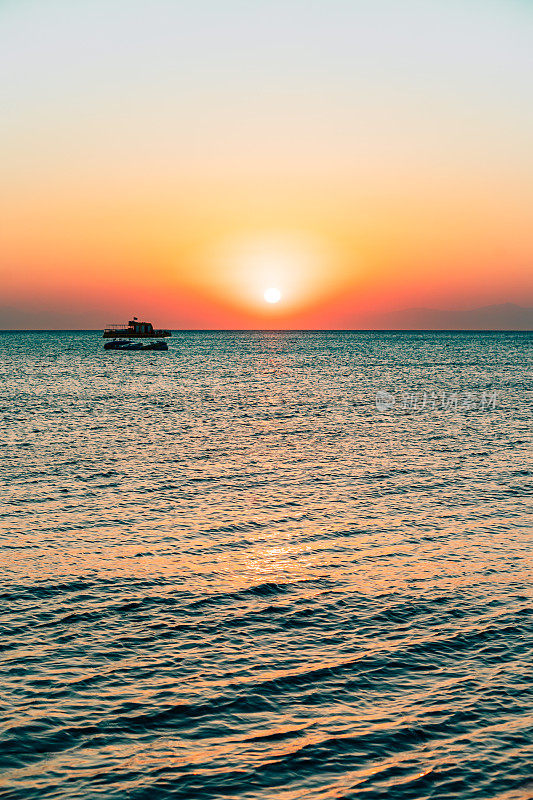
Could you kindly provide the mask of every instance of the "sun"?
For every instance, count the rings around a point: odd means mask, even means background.
[[[267,288],[264,292],[264,298],[266,302],[271,303],[278,303],[281,299],[281,293],[279,289],[274,287],[270,287],[272,288]]]

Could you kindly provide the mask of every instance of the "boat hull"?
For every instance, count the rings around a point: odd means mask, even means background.
[[[169,337],[172,335],[171,331],[165,330],[155,330],[148,332],[141,333],[136,331],[125,328],[126,329],[106,329],[103,334],[103,338],[108,338],[127,337],[130,339],[151,338],[156,339]]]

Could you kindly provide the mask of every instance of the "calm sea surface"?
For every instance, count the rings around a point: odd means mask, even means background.
[[[531,692],[532,646],[530,575],[532,336],[524,333],[177,333],[166,352],[105,352],[98,333],[0,333],[1,484],[5,500],[0,511],[1,799],[58,798],[333,800],[363,798],[520,800],[533,797]]]

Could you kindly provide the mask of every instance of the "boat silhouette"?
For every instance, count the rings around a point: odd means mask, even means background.
[[[153,325],[149,322],[139,321],[136,316],[126,324],[112,324],[105,328],[103,334],[103,338],[113,340],[104,344],[104,349],[109,350],[168,350],[168,345],[163,341],[155,341],[144,344],[139,341],[131,341],[145,338],[161,340],[172,335],[170,330],[158,329],[154,329]]]

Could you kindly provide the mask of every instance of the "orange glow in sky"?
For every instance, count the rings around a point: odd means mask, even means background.
[[[364,327],[378,314],[408,307],[463,308],[502,302],[533,303],[531,215],[533,204],[533,119],[531,115],[533,10],[528,4],[459,2],[350,4],[337,0],[305,10],[294,0],[247,7],[230,0],[222,13],[214,2],[132,4],[75,3],[54,0],[48,4],[5,4],[0,11],[0,64],[7,86],[0,139],[2,170],[0,258],[4,327],[94,327],[135,314],[175,328]],[[279,302],[264,302],[268,288],[279,289]]]

